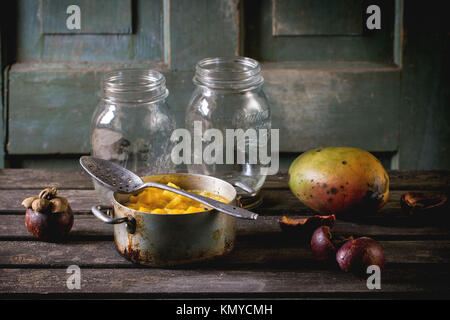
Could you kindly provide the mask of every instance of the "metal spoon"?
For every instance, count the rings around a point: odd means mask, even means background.
[[[162,184],[153,182],[144,183],[140,177],[125,168],[110,161],[105,160],[89,156],[84,156],[80,158],[80,163],[84,170],[100,183],[111,190],[121,193],[132,193],[148,187],[152,187],[167,190],[179,194],[197,201],[205,205],[221,212],[235,217],[254,220],[257,219],[258,214],[249,211],[239,207],[217,201],[213,199]]]

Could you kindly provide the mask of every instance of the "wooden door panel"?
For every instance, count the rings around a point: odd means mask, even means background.
[[[382,29],[372,33],[365,29],[365,20],[368,16],[364,14],[367,6],[363,0],[357,1],[318,1],[300,0],[296,1],[274,0],[244,0],[245,31],[245,53],[259,60],[276,62],[285,61],[337,61],[347,61],[393,63],[393,40],[395,1],[376,1],[382,8]]]
[[[403,0],[326,0],[322,1],[306,0],[97,0],[19,0],[2,4],[14,18],[0,31],[3,49],[0,58],[10,55],[2,82],[5,94],[2,112],[4,116],[0,129],[4,135],[4,148],[0,149],[0,168],[4,160],[3,149],[10,156],[18,155],[26,163],[32,163],[37,154],[41,162],[58,158],[57,154],[72,156],[88,152],[90,116],[97,103],[101,75],[109,69],[145,67],[160,70],[165,74],[170,92],[169,101],[179,126],[183,125],[185,108],[193,88],[192,78],[195,62],[209,56],[246,55],[261,61],[265,80],[265,91],[272,105],[273,127],[281,129],[281,151],[297,153],[316,146],[335,145],[352,145],[394,157],[393,168],[443,168],[449,163],[444,156],[448,150],[443,84],[437,83],[444,78],[443,59],[447,57],[448,37],[444,28],[445,14],[441,8],[426,8],[427,15],[422,15],[420,6],[404,2],[413,12],[403,11]],[[65,10],[69,2],[80,6],[85,29],[69,33],[62,25],[68,15]],[[365,29],[366,8],[371,3],[381,7],[382,30]],[[95,8],[97,21],[88,15],[85,8]],[[403,26],[403,14],[409,16],[409,22]],[[5,44],[6,34],[15,40]],[[404,67],[402,63],[404,53],[407,58]]]
[[[362,20],[363,4],[363,0],[324,0],[320,1],[308,0],[272,0],[272,36],[309,36],[313,35],[318,36],[341,35],[345,36],[356,35],[361,36],[363,33],[363,24]]]
[[[43,69],[39,64],[32,65],[14,65],[9,76],[10,99],[8,152],[15,155],[76,154],[90,153],[90,131],[91,117],[99,100],[100,82],[104,72],[99,70],[82,68],[69,70],[62,68]],[[188,100],[193,88],[191,80],[193,76],[193,72],[162,71],[166,78],[166,84],[171,91],[168,102],[179,126],[184,125],[184,115]]]
[[[94,1],[90,0],[42,0],[41,5],[41,34],[130,34],[133,32],[132,27],[132,0],[98,0]],[[76,5],[80,10],[80,29],[69,29],[66,22],[69,16],[66,9],[72,5]]]
[[[273,63],[264,65],[265,91],[271,103],[273,128],[280,128],[280,150],[286,152],[296,152],[305,151],[312,148],[328,146],[353,146],[373,151],[394,153],[398,149],[400,72],[400,68],[387,68],[381,69],[378,65],[369,64],[349,65],[345,63],[336,64],[304,65],[300,64],[289,68],[281,68]]]
[[[169,64],[171,69],[186,70],[194,70],[196,63],[200,60],[207,57],[240,55],[240,11],[239,0],[200,0],[194,1],[174,0],[170,0],[169,21],[170,19],[170,59]]]
[[[90,63],[121,62],[149,62],[165,64],[165,52],[168,48],[164,36],[164,11],[163,0],[139,1],[132,5],[127,1],[118,0],[102,2],[90,1],[80,1],[72,3],[80,3],[82,26],[80,31],[75,33],[71,30],[63,32],[65,28],[66,10],[66,1],[50,0],[43,2],[36,0],[17,0],[17,62],[56,62],[73,63],[77,62]],[[47,3],[53,5],[40,14],[41,6]],[[104,9],[99,11],[100,3],[104,3]]]

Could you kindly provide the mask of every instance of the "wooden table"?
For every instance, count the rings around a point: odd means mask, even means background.
[[[379,241],[385,249],[387,260],[386,270],[382,273],[381,290],[369,290],[365,282],[332,266],[322,264],[315,261],[307,245],[288,237],[280,230],[278,219],[283,215],[295,217],[313,214],[293,196],[287,187],[286,176],[282,174],[268,178],[263,190],[264,204],[256,210],[261,215],[257,221],[238,220],[238,233],[235,249],[231,254],[208,263],[168,269],[146,268],[132,264],[117,253],[113,245],[112,226],[102,223],[90,213],[90,207],[96,203],[91,181],[82,170],[6,169],[0,171],[0,293],[2,297],[36,297],[169,298],[245,297],[262,298],[367,298],[450,297],[450,228],[440,221],[429,221],[413,219],[401,212],[399,198],[407,190],[424,190],[428,192],[448,192],[450,184],[450,171],[404,172],[397,171],[391,172],[391,195],[389,201],[377,215],[368,217],[359,222],[338,220],[334,228],[335,235],[369,236]],[[24,209],[20,204],[25,197],[36,195],[42,187],[55,186],[60,189],[60,195],[67,197],[75,213],[75,224],[66,243],[48,243],[34,240],[28,233],[24,225]],[[66,282],[69,276],[66,269],[71,265],[78,265],[81,271],[81,289],[68,289]]]

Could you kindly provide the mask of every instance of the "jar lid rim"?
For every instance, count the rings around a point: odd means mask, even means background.
[[[106,89],[111,90],[116,92],[131,91],[140,91],[151,90],[157,87],[164,86],[165,88],[165,79],[164,75],[159,72],[155,70],[142,68],[135,68],[133,69],[117,69],[106,73],[103,77],[103,84]]]
[[[213,57],[202,59],[197,63],[195,75],[193,79],[194,84],[201,85],[212,88],[225,89],[235,89],[239,90],[257,86],[258,85],[263,83],[263,78],[261,75],[261,68],[259,62],[251,58],[238,56],[233,56],[231,57]]]
[[[155,101],[163,99],[167,97],[169,93],[166,87],[166,81],[163,74],[155,70],[143,68],[117,69],[106,73],[103,77],[103,90],[106,96],[116,101]]]

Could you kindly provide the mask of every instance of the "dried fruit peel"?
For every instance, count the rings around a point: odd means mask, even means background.
[[[334,226],[337,217],[333,214],[328,216],[324,216],[316,215],[304,218],[289,218],[284,216],[279,220],[280,226],[283,231],[295,232],[308,234],[312,234],[318,227],[323,226],[327,226],[331,228]]]
[[[22,205],[27,209],[31,209],[36,212],[49,213],[47,212],[54,213],[66,212],[69,208],[69,204],[66,198],[57,196],[57,189],[54,187],[48,187],[41,191],[38,197],[28,197],[22,201]]]
[[[419,192],[407,192],[401,196],[401,205],[402,209],[412,215],[422,213],[438,213],[443,212],[443,208],[444,210],[448,204],[447,201],[448,199],[446,195],[442,194],[427,194]]]

